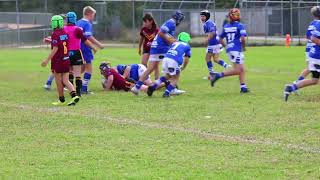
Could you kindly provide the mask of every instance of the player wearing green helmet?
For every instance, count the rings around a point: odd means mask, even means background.
[[[68,35],[63,28],[63,18],[58,15],[54,15],[51,20],[51,24],[53,31],[51,35],[51,51],[49,55],[41,64],[44,68],[51,60],[51,69],[53,73],[56,80],[57,89],[59,97],[59,101],[51,104],[56,105],[65,105],[64,86],[69,90],[72,100],[66,105],[74,105],[81,99],[77,95],[74,87],[69,80],[69,76],[70,62],[68,51],[68,44],[69,40]]]
[[[152,97],[153,92],[161,85],[159,84],[165,83],[168,81],[171,83],[167,85],[166,90],[163,95],[164,98],[170,97],[171,92],[175,89],[179,80],[180,74],[180,72],[186,68],[189,62],[189,58],[191,57],[191,48],[189,44],[188,44],[191,39],[190,35],[185,32],[183,32],[178,35],[178,41],[174,42],[171,46],[167,53],[165,55],[163,62],[163,71],[165,74],[165,76],[160,77],[160,79],[156,81],[153,85],[148,88],[147,94]]]

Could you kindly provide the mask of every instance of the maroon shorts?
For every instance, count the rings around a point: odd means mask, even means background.
[[[68,59],[66,60],[59,60],[51,61],[51,68],[52,72],[59,73],[68,73],[70,70],[70,60]]]

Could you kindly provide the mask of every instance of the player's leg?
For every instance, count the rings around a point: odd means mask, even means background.
[[[300,75],[296,81],[294,81],[294,83],[298,83],[300,81],[305,79],[310,73],[309,69],[308,71],[309,59],[309,54],[310,53],[306,52],[306,61],[307,67],[302,71]]]
[[[147,69],[145,65],[141,64],[139,64],[138,74],[139,78],[140,78]],[[150,86],[152,83],[152,79],[151,81],[150,75],[148,75],[146,80],[144,82],[145,85]]]
[[[158,80],[160,75],[159,64],[160,63],[156,63],[154,69],[154,76],[155,80]]]
[[[44,89],[49,91],[50,89],[51,91],[51,86],[54,79],[54,75],[55,74],[51,73],[48,78],[45,85],[44,84]]]
[[[54,102],[51,104],[56,105],[63,105],[65,104],[64,89],[64,85],[62,79],[62,74],[60,73],[56,73],[54,72],[53,74],[56,82],[58,97],[59,97],[59,101],[58,102]]]
[[[211,76],[214,74],[214,68],[213,70],[214,65],[211,59],[212,59],[213,55],[212,53],[208,52],[207,51],[205,58],[206,63],[210,77]]]
[[[177,75],[169,75],[171,76],[169,80],[170,82],[171,83],[167,86],[165,91],[163,95],[164,98],[170,97],[171,92],[175,89],[178,83],[179,78],[180,74],[180,73],[175,74]]]
[[[70,84],[74,84],[74,76],[73,71],[73,67],[71,64],[70,68],[69,77],[69,81],[72,83]]]
[[[81,74],[81,65],[77,65],[73,66],[73,73],[76,78],[75,82],[75,86],[76,92],[78,96],[81,96],[82,83]]]
[[[148,53],[143,53],[141,60],[141,64],[142,64],[146,67],[147,67],[150,54]]]
[[[82,86],[82,90],[81,88],[82,94],[88,94],[88,90],[89,82],[90,82],[93,70],[92,64],[93,62],[93,55],[91,51],[87,51],[89,52],[83,52],[83,57],[85,61],[84,70],[85,68],[84,72]]]
[[[220,58],[220,53],[215,53],[214,55],[213,53],[213,58],[214,62],[215,62],[221,66],[226,69],[226,68],[231,67],[230,65],[225,62],[225,61]]]
[[[68,104],[68,106],[73,105],[75,105],[80,99],[78,95],[77,97],[77,94],[73,85],[69,80],[69,73],[63,73],[62,75],[62,79],[63,83],[67,88],[69,91],[70,95],[72,99]]]

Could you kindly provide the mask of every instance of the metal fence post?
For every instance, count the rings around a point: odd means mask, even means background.
[[[21,34],[20,29],[20,19],[19,8],[19,4],[18,0],[16,0],[16,16],[17,30],[17,44],[19,47],[21,40],[20,34],[21,36],[20,32]]]
[[[132,0],[132,46],[135,47],[135,0]]]

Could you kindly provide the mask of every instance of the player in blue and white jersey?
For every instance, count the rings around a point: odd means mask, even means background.
[[[284,100],[287,101],[289,96],[291,93],[296,91],[301,88],[318,84],[320,75],[320,20],[320,8],[319,6],[315,6],[311,8],[311,13],[314,17],[315,19],[316,20],[311,23],[312,24],[311,29],[310,26],[309,25],[308,31],[310,27],[310,37],[309,47],[306,48],[310,48],[308,56],[308,71],[310,71],[312,75],[312,79],[305,79],[301,80],[296,83],[290,84],[285,86],[284,95]]]
[[[176,11],[172,17],[172,18],[166,21],[161,27],[158,34],[157,34],[152,43],[150,52],[149,63],[147,69],[140,78],[135,85],[131,90],[131,92],[137,95],[139,94],[140,89],[143,84],[143,83],[147,78],[154,70],[159,68],[159,63],[163,60],[164,56],[167,52],[169,49],[171,44],[177,40],[173,37],[175,33],[176,29],[176,28],[183,20],[185,16],[184,15],[181,11]]]
[[[153,85],[149,87],[147,92],[148,96],[152,96],[153,92],[163,83],[164,83],[169,80],[170,84],[168,84],[165,91],[163,95],[164,98],[170,97],[170,95],[175,88],[179,80],[180,75],[181,71],[185,69],[187,66],[189,62],[189,58],[191,57],[191,48],[189,44],[188,44],[191,39],[190,35],[185,32],[181,32],[178,37],[178,41],[173,43],[168,51],[165,55],[163,62],[163,72],[165,76],[160,77]]]
[[[229,76],[239,76],[240,84],[240,93],[248,93],[249,91],[245,83],[245,75],[244,58],[245,44],[247,34],[245,28],[243,24],[239,22],[240,20],[240,10],[236,8],[232,8],[229,12],[230,23],[227,23],[224,27],[222,32],[220,36],[220,42],[225,46],[224,38],[225,38],[227,43],[226,48],[227,54],[229,58],[229,59],[233,64],[233,68],[229,70],[219,73],[214,73],[211,79],[211,87],[212,85],[213,87],[217,80]]]
[[[116,66],[116,68],[117,72],[123,76],[124,78],[130,82],[136,83],[134,82],[138,81],[141,76],[147,69],[143,64],[134,64],[128,65],[120,64]],[[148,86],[152,84],[152,79],[151,81],[150,74],[147,79],[144,82],[144,84]]]
[[[93,31],[92,22],[95,18],[96,10],[94,9],[90,6],[87,6],[83,8],[83,18],[76,22],[76,25],[81,28],[82,28],[84,35],[89,41],[101,49],[103,49],[103,45],[93,36]],[[84,66],[85,68],[84,72],[82,90],[81,90],[83,94],[88,94],[88,86],[91,79],[92,71],[92,63],[94,58],[93,54],[92,49],[83,42],[81,42],[81,49],[83,58],[85,62]]]
[[[221,59],[220,58],[220,53],[222,50],[222,46],[220,42],[217,28],[215,23],[211,20],[210,19],[210,13],[208,10],[204,10],[200,12],[200,19],[203,24],[203,28],[204,32],[207,36],[205,43],[208,47],[207,47],[205,60],[206,60],[207,65],[210,77],[213,75],[214,71],[213,67],[214,67],[212,60],[223,67],[226,68],[231,67]]]

